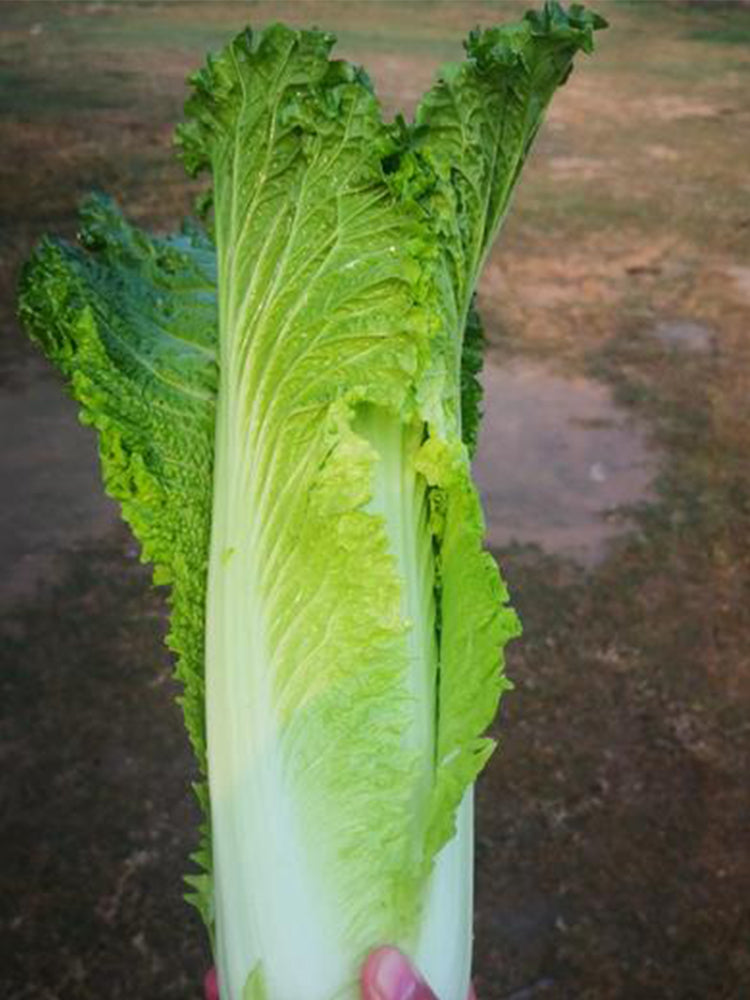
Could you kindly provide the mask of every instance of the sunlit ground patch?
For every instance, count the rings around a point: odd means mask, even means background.
[[[489,546],[499,548],[512,543],[536,543],[548,552],[572,558],[590,567],[605,557],[608,542],[630,529],[621,508],[649,499],[657,462],[643,429],[629,413],[616,404],[608,386],[581,377],[563,377],[536,363],[516,360],[502,367],[488,362],[483,374],[485,412],[475,466],[488,524]]]

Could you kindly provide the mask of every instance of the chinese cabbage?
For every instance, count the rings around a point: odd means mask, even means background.
[[[333,36],[274,25],[257,36],[246,30],[196,74],[177,142],[190,173],[211,172],[212,235],[193,225],[174,237],[150,238],[129,225],[106,198],[91,198],[84,207],[80,247],[44,240],[24,272],[20,311],[29,332],[69,379],[85,420],[98,429],[104,481],[155,567],[155,582],[172,585],[170,645],[177,651],[187,725],[204,779],[197,790],[208,815],[192,894],[212,932],[223,1000],[343,1000],[357,996],[357,968],[371,946],[394,942],[416,959],[443,1000],[464,1000],[471,949],[472,784],[494,747],[484,734],[505,687],[500,650],[519,629],[493,559],[482,547],[483,519],[469,464],[478,428],[482,332],[472,297],[479,274],[549,100],[602,20],[580,8],[550,4],[518,24],[471,33],[465,62],[446,67],[412,122],[384,122],[369,80],[359,68],[329,58]]]

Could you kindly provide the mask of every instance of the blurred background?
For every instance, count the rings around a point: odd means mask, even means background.
[[[735,4],[593,2],[611,25],[556,99],[522,180],[511,214],[482,278],[480,303],[488,333],[485,422],[477,465],[490,538],[526,627],[507,659],[517,689],[507,697],[497,726],[502,747],[478,785],[476,979],[480,1000],[559,998],[742,998],[750,995],[750,409],[750,6]],[[181,878],[196,842],[197,813],[188,784],[194,774],[164,646],[165,603],[100,485],[93,434],[81,425],[55,374],[25,342],[13,314],[19,264],[43,232],[74,236],[77,199],[93,187],[114,194],[134,222],[165,232],[190,211],[195,188],[174,158],[171,137],[185,94],[185,75],[244,25],[281,21],[336,30],[341,55],[367,65],[388,114],[411,111],[441,62],[458,57],[468,29],[516,17],[528,4],[488,2],[349,2],[282,3],[1,3],[0,18],[0,614],[2,795],[1,994],[9,1000],[197,1000],[210,956],[199,921],[181,900]]]

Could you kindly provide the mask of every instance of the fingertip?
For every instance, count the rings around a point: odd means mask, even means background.
[[[433,992],[415,970],[404,954],[394,947],[381,947],[369,954],[362,968],[361,981],[363,1000],[436,1000]]]
[[[205,1000],[219,1000],[219,996],[217,974],[215,968],[211,968],[206,974],[204,978],[204,988]]]
[[[383,955],[393,949],[386,947],[380,947],[370,952],[367,956],[361,968],[360,980],[363,987],[372,985],[375,973],[382,959]]]
[[[386,947],[380,947],[369,953],[361,969],[360,981],[363,1000],[376,1000],[377,996],[377,986],[379,970],[382,964],[387,961],[388,954],[396,949]]]

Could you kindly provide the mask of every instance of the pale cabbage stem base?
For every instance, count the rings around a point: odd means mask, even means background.
[[[283,765],[264,630],[264,609],[256,583],[259,573],[252,518],[262,516],[241,486],[250,459],[245,442],[239,442],[233,402],[220,392],[217,424],[214,511],[209,574],[206,643],[206,695],[209,777],[211,792],[217,963],[222,1000],[242,1000],[247,978],[260,960],[268,1000],[360,1000],[352,955],[342,946],[346,931],[325,873],[313,864],[315,832],[302,829]],[[425,486],[412,465],[418,437],[394,418],[370,413],[357,427],[379,454],[369,511],[383,518],[404,586],[403,616],[413,624],[409,636],[409,687],[415,698],[414,722],[404,740],[422,750],[424,781],[415,801],[415,832],[429,791],[434,752],[434,691],[436,662],[431,537],[425,523]],[[471,944],[472,795],[468,792],[457,817],[458,833],[440,854],[426,892],[422,923],[414,942],[398,942],[409,949],[442,1000],[464,1000],[468,982]]]

